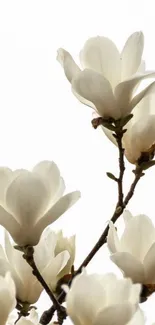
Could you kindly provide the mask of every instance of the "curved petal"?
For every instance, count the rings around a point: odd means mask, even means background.
[[[130,220],[126,226],[124,232],[120,241],[121,245],[121,251],[128,252],[132,255],[136,257],[139,261],[143,262],[143,260],[148,250],[152,244],[155,240],[155,230],[154,226],[152,222],[147,216],[143,215],[137,215]]]
[[[111,221],[109,224],[109,229],[107,239],[107,243],[108,247],[112,254],[113,253],[114,253],[120,250],[120,242],[118,237],[117,232],[113,223]]]
[[[155,283],[155,242],[154,242],[147,253],[144,259],[143,266],[144,264],[145,278],[145,282],[146,284]]]
[[[60,176],[60,172],[58,166],[52,161],[42,161],[36,165],[33,169],[33,172],[37,173],[41,178],[44,182],[46,187],[47,185],[48,189],[49,193],[50,191],[50,199],[53,201],[54,198],[58,192],[58,191],[62,192],[62,188],[64,190],[65,185],[64,182]]]
[[[19,234],[21,231],[21,227],[17,220],[1,206],[0,207],[0,225],[2,225],[10,234],[16,243],[16,239],[17,239]]]
[[[73,192],[68,194],[64,196],[58,201],[56,203],[44,216],[37,221],[35,228],[35,234],[39,239],[42,232],[48,225],[52,223],[57,219],[64,213],[73,205],[75,204],[80,197],[80,193],[79,191],[75,191]]]
[[[75,96],[81,103],[94,109],[95,111],[96,109],[96,108],[94,104],[88,100],[78,94],[72,86],[72,91]]]
[[[139,93],[133,98],[129,105],[129,112],[133,111],[132,110],[142,99],[151,94],[153,94],[153,93],[155,90],[155,82],[152,83]],[[145,109],[147,110],[147,106]]]
[[[61,271],[66,265],[68,261],[70,256],[68,252],[69,251],[64,251],[60,253],[59,253],[56,257],[52,259],[48,265],[44,268],[44,270],[39,269],[42,275],[46,282],[49,286],[51,290],[55,290],[56,285],[58,280],[58,275]]]
[[[61,64],[64,69],[64,72],[69,82],[71,82],[74,77],[81,71],[77,64],[75,62],[70,54],[70,53],[65,50],[61,48],[59,48],[57,54],[57,59],[60,64]]]
[[[132,317],[135,311],[135,307],[129,303],[122,303],[124,304],[113,305],[106,308],[105,308],[98,313],[93,323],[93,325],[114,325],[112,324],[119,325],[123,325],[128,323]]]
[[[115,99],[112,90],[111,86],[107,79],[106,79],[100,74],[94,71],[89,69],[86,69],[80,73],[77,77],[72,80],[72,86],[75,91],[81,96],[93,103],[101,116],[104,117],[111,117],[118,118],[121,116],[116,108],[116,106]]]
[[[144,46],[144,36],[142,32],[135,32],[130,36],[126,42],[121,54],[121,79],[122,81],[128,78],[132,75],[136,73],[140,65]]]
[[[49,194],[43,182],[39,178],[38,176],[33,173],[28,172],[21,172],[13,181],[8,188],[6,194],[6,203],[10,211],[12,211],[16,218],[23,226],[29,226],[35,223],[36,219],[43,213],[44,213],[45,209],[49,202]]]
[[[120,69],[121,65],[120,60],[120,55],[118,50],[115,44],[109,39],[105,37],[96,36],[98,37],[91,38],[87,40],[81,52],[80,53],[80,60],[83,67],[83,68],[87,68],[92,69],[99,73],[103,74],[103,75],[111,84],[113,88],[120,82]]]
[[[122,82],[116,86],[115,91],[114,93],[116,98],[117,104],[120,107],[122,115],[123,116],[127,115],[128,112],[129,114],[129,104],[132,98],[133,92],[142,80],[149,78],[154,78],[155,76],[155,72],[147,72],[143,74],[138,74],[129,79]],[[124,111],[124,115],[123,113]],[[131,113],[131,110],[130,111]]]
[[[117,252],[110,257],[113,262],[123,271],[126,277],[130,277],[135,283],[143,283],[144,279],[144,271],[143,266],[135,257],[128,253],[124,252]]]

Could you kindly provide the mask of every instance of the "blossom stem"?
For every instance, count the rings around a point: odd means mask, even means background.
[[[139,166],[138,165],[134,171],[135,177],[133,183],[132,183],[128,193],[123,202],[123,187],[122,185],[124,172],[125,168],[124,163],[124,150],[122,144],[122,139],[123,133],[121,137],[121,135],[119,135],[119,139],[116,139],[118,144],[119,152],[119,167],[120,171],[119,174],[119,178],[117,179],[118,185],[118,201],[115,210],[111,219],[112,222],[115,223],[124,210],[126,206],[132,197],[136,186],[141,177],[144,175],[141,167]],[[109,229],[109,225],[108,225],[95,245],[88,255],[84,260],[80,266],[75,272],[73,277],[74,277],[78,274],[81,273],[83,267],[86,267],[98,251],[106,242]],[[40,319],[40,324],[45,325],[47,325],[51,320],[54,314],[55,310],[55,309],[54,305],[47,310],[43,313]],[[62,303],[64,300],[66,295],[64,291],[62,291],[58,298],[59,303]],[[72,280],[69,283],[70,286]]]
[[[27,246],[23,248],[23,253],[24,251],[23,257],[31,267],[33,271],[32,272],[36,277],[43,287],[50,298],[52,300],[54,309],[57,310],[58,314],[58,316],[61,320],[62,318],[65,319],[66,317],[66,312],[65,308],[61,305],[52,292],[48,286],[37,268],[37,267],[34,260],[34,248],[31,246]]]

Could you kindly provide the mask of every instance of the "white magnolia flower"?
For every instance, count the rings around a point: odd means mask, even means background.
[[[22,252],[19,251],[15,249],[14,248],[10,241],[8,233],[5,230],[5,253],[2,247],[1,245],[0,248],[0,275],[5,275],[6,271],[10,271],[16,287],[16,298],[22,302],[26,302],[27,303],[32,304],[36,303],[43,289],[43,288],[39,282],[36,278],[32,273],[32,269],[24,259],[22,256]]]
[[[0,276],[0,323],[1,325],[5,325],[9,315],[15,307],[16,305],[15,290],[15,286],[13,281],[9,272],[5,275],[5,277]]]
[[[75,325],[110,325],[115,324],[122,325],[126,324],[130,321],[137,310],[138,306],[139,298],[141,287],[139,284],[133,285],[131,279],[124,279],[118,280],[114,274],[107,274],[102,276],[97,274],[87,275],[84,269],[81,275],[76,276],[72,283],[71,288],[67,290],[66,302],[67,306],[67,312],[70,317]]]
[[[80,53],[80,59],[83,70],[82,72],[71,56],[65,49],[59,49],[57,58],[63,67],[66,77],[70,81],[74,95],[83,103],[94,108],[103,118],[111,117],[115,119],[119,119],[131,113],[133,109],[140,101],[144,97],[154,89],[155,83],[152,83],[135,96],[133,96],[133,92],[142,80],[151,76],[155,76],[154,73],[139,73],[139,69],[141,64],[141,60],[143,49],[143,36],[142,32],[136,32],[129,37],[121,53],[120,54],[115,44],[109,39],[105,37],[96,37],[88,39]]]
[[[129,277],[136,283],[151,284],[155,284],[155,228],[151,220],[147,216],[143,215],[138,215],[133,217],[129,211],[125,211],[123,215],[125,224],[125,229],[121,238],[119,240],[115,227],[111,221],[110,223],[110,227],[107,239],[107,243],[110,250],[112,254],[111,259],[124,273],[125,277]]]
[[[124,127],[128,130],[124,133],[123,140],[123,146],[125,150],[125,155],[130,163],[135,164],[140,157],[142,152],[148,152],[155,143],[155,114],[153,113],[155,105],[155,95],[150,94],[141,100],[141,102],[134,108],[133,112],[134,116]],[[111,131],[103,127],[102,129],[108,138],[116,145],[118,144],[113,136]]]
[[[75,256],[75,236],[68,238],[63,237],[62,232],[56,233],[52,232],[49,228],[43,233],[39,243],[35,248],[34,258],[38,269],[42,275],[48,285],[53,292],[56,288],[57,282],[64,275],[69,273],[73,264]]]
[[[57,219],[78,200],[80,196],[80,192],[76,191],[63,196],[62,197],[65,187],[63,180],[60,176],[60,172],[57,166],[54,162],[46,161],[42,161],[33,168],[32,172],[25,170],[17,170],[13,172],[8,168],[0,168],[0,224],[7,229],[16,243],[21,246],[28,245],[36,245],[39,241],[41,234],[46,227]]]

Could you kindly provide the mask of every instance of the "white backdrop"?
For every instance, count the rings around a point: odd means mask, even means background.
[[[82,196],[81,200],[59,220],[53,225],[54,229],[64,228],[65,234],[70,235],[77,232],[77,254],[75,266],[77,267],[95,243],[112,214],[117,197],[117,189],[111,180],[106,178],[105,171],[117,172],[116,160],[117,156],[117,151],[100,130],[94,130],[91,126],[92,113],[91,109],[79,103],[70,90],[70,86],[64,75],[63,71],[56,59],[57,48],[63,47],[70,51],[78,62],[78,54],[86,39],[92,36],[103,35],[112,38],[121,49],[127,37],[134,31],[143,30],[145,37],[145,47],[144,56],[148,69],[155,69],[155,0],[60,0],[10,0],[0,0],[0,165],[7,165],[13,168],[23,167],[30,168],[40,160],[48,159],[53,160],[57,163],[67,184],[68,191],[76,189],[81,190]],[[129,206],[133,213],[146,213],[155,220],[155,209],[154,205],[155,189],[155,168],[151,169],[137,188],[136,194]],[[102,248],[87,269],[92,272],[119,271],[109,260],[106,248]],[[153,313],[155,300],[153,295],[144,306],[150,322],[155,321],[155,317]],[[125,188],[128,188],[132,175],[132,166],[127,164],[129,170],[126,177]],[[0,229],[1,242],[3,235],[3,229]]]

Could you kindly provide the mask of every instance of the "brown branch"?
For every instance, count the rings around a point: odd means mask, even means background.
[[[141,177],[144,175],[141,168],[137,166],[134,172],[135,176],[133,183],[132,183],[128,193],[125,198],[123,203],[122,206],[118,206],[117,202],[116,208],[113,215],[111,219],[112,222],[115,223],[124,210],[126,206],[132,197],[136,186]],[[74,277],[80,273],[81,273],[83,267],[86,267],[98,251],[106,242],[107,236],[109,229],[109,224],[105,229],[101,236],[91,251],[88,255],[74,274]],[[47,310],[43,313],[40,320],[40,324],[45,325],[47,325],[51,320],[54,314],[55,310],[55,309],[54,305]],[[59,303],[62,303],[64,300],[66,295],[64,291],[62,291],[58,298]],[[70,286],[71,282],[71,280],[69,284]]]
[[[136,168],[134,172],[135,176],[134,180],[124,201],[123,200],[123,178],[125,169],[124,162],[124,149],[122,145],[122,138],[125,130],[119,129],[117,133],[116,131],[113,135],[116,139],[118,145],[119,153],[119,177],[117,178],[118,188],[118,201],[113,215],[111,219],[112,222],[115,223],[124,210],[126,206],[132,197],[134,193],[135,188],[138,182],[142,175],[143,175],[142,170],[139,166],[137,167]],[[108,225],[95,245],[88,255],[74,274],[74,278],[77,274],[81,273],[82,268],[87,266],[92,259],[98,251],[106,242],[107,237],[109,229],[109,225]],[[40,322],[43,325],[45,325],[49,323],[54,315],[55,309],[54,304],[50,309],[44,312],[41,317]],[[63,302],[65,297],[65,293],[66,292],[62,291],[58,298],[59,303]],[[72,280],[69,283],[70,286]]]
[[[31,267],[33,271],[32,272],[36,277],[43,287],[50,298],[52,300],[54,309],[57,310],[58,314],[58,318],[61,319],[65,319],[66,317],[66,309],[61,305],[52,292],[48,286],[37,268],[37,267],[34,260],[34,248],[31,246],[27,246],[23,248],[23,253],[24,251],[23,257]],[[62,323],[61,321],[60,323]]]

